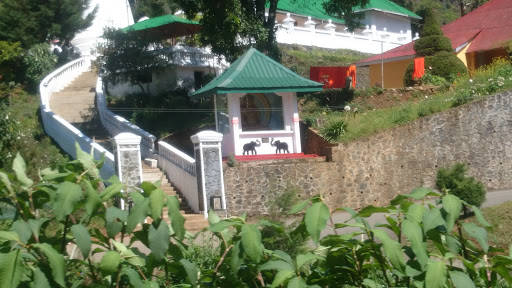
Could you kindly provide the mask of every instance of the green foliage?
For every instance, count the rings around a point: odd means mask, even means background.
[[[19,132],[18,130],[18,126],[15,120],[11,114],[9,107],[4,103],[0,101],[0,150],[1,154],[5,155],[12,147],[15,143]],[[2,157],[0,160],[0,167],[6,159]]]
[[[454,54],[450,52],[442,51],[437,53],[433,56],[429,56],[425,57],[425,74],[421,80],[423,84],[432,85],[443,85],[446,83],[452,83],[458,77],[467,75],[467,69],[463,62]],[[414,70],[414,65],[412,61],[408,66],[404,75],[404,86],[408,87],[414,84],[412,77]]]
[[[36,44],[30,47],[26,53],[23,58],[23,62],[26,68],[25,75],[28,82],[28,87],[29,91],[35,93],[38,89],[40,83],[46,75],[53,71],[56,66],[57,61],[57,57],[51,53],[49,44],[43,43],[41,44]]]
[[[149,97],[144,94],[131,94],[121,98],[116,98],[109,107],[113,111],[124,117],[137,125],[143,129],[155,135],[161,135],[166,136],[173,132],[193,127],[199,127],[214,124],[214,112],[212,108],[211,100],[203,100],[200,102],[195,102],[191,101],[186,89],[177,89],[172,91]]]
[[[441,51],[448,52],[452,52],[452,47],[450,39],[443,35],[437,35],[433,36],[426,36],[422,37],[415,41],[414,46],[415,51],[417,56],[432,56]]]
[[[200,33],[200,42],[204,45],[212,46],[212,52],[223,55],[231,62],[239,57],[250,47],[254,47],[275,60],[280,61],[281,55],[275,39],[276,25],[276,15],[278,0],[260,1],[246,1],[234,0],[230,1],[210,0],[178,0],[174,1],[183,9],[189,19],[194,19],[201,13],[199,21],[203,28]],[[364,6],[370,0],[358,0],[342,1],[330,0],[323,3],[324,10],[339,18],[344,18],[351,29],[356,28],[358,24],[357,18],[361,16],[354,14],[353,8],[357,6]],[[299,0],[297,5],[308,5],[307,1]],[[251,41],[240,41],[240,39],[251,39]]]
[[[85,12],[89,6],[90,0],[81,1],[71,0],[36,0],[26,1],[4,0],[0,6],[0,40],[4,40],[14,42],[21,42],[22,47],[27,48],[39,43],[56,38],[64,42],[69,42],[77,32],[85,29],[91,25],[98,8],[87,14]]]
[[[104,69],[103,79],[106,85],[116,85],[124,83],[129,83],[140,87],[142,94],[150,95],[148,76],[151,77],[152,73],[162,70],[165,62],[161,55],[152,52],[158,44],[151,41],[136,33],[125,32],[111,28],[105,28],[103,38],[106,40],[98,46],[99,56],[97,61],[98,69]],[[144,84],[147,84],[147,89],[144,89]]]
[[[235,155],[229,155],[227,161],[228,168],[229,167],[234,167],[236,164],[236,160],[234,156]]]
[[[432,85],[439,86],[443,85],[447,83],[446,79],[440,76],[431,74],[430,71],[426,71],[424,76],[422,78],[422,83],[425,85]]]
[[[174,14],[179,8],[176,3],[172,0],[144,0],[140,1],[130,1],[130,6],[132,10],[133,15],[136,22],[141,18],[145,16],[151,18],[168,14]]]
[[[321,129],[320,134],[325,140],[330,141],[330,142],[335,141],[341,136],[346,133],[348,125],[347,125],[346,121],[342,120],[336,120],[334,121],[329,123]]]
[[[467,203],[466,205],[473,205],[477,207],[481,206],[485,200],[486,190],[484,184],[473,177],[465,176],[468,169],[466,165],[462,163],[456,163],[450,168],[440,168],[437,173],[436,185],[438,189],[450,194],[458,197]],[[467,211],[467,206],[465,206],[465,215]]]
[[[467,69],[464,64],[457,56],[450,52],[437,52],[434,56],[426,57],[425,62],[426,69],[433,68],[429,71],[432,75],[439,76],[445,79],[450,82],[452,82],[459,76],[467,74]]]
[[[433,10],[431,9],[427,9],[425,10],[424,23],[422,33],[422,37],[437,36],[443,36],[443,31],[442,33],[441,27],[437,20]]]
[[[0,231],[0,284],[4,287],[32,286],[36,284],[43,287],[205,287],[364,287],[424,287],[426,282],[428,287],[495,287],[503,282],[512,283],[509,271],[512,267],[512,256],[493,253],[501,251],[487,243],[489,225],[477,207],[473,206],[478,223],[462,223],[458,218],[462,205],[470,204],[452,195],[441,195],[430,189],[420,188],[406,195],[399,195],[386,207],[368,206],[357,212],[349,208],[339,208],[352,216],[350,220],[339,223],[330,220],[332,213],[320,195],[294,205],[289,213],[305,212],[297,224],[288,231],[283,224],[264,220],[249,224],[245,216],[220,219],[213,211],[209,212],[210,227],[192,237],[190,233],[184,233],[183,223],[176,214],[169,214],[170,224],[160,216],[150,195],[159,195],[155,185],[145,182],[140,186],[143,191],[133,190],[129,196],[120,192],[129,190],[116,179],[108,180],[114,188],[98,189],[101,180],[93,173],[101,163],[94,161],[85,153],[78,153],[79,161],[71,161],[52,169],[43,169],[40,182],[32,183],[27,180],[22,157],[16,158],[13,168],[16,173],[12,175],[0,172],[0,200],[16,210],[16,218],[9,230]],[[312,248],[288,250],[269,249],[268,233],[262,233],[269,227],[291,240],[310,237],[317,245]],[[133,199],[133,207],[130,211],[122,211],[107,204],[115,196]],[[377,213],[387,214],[385,223],[372,227],[366,219]],[[197,246],[199,236],[211,238],[205,244],[215,246],[207,253]],[[56,192],[69,188],[81,197],[58,198]],[[176,201],[164,197],[164,208],[175,209]],[[67,245],[76,245],[83,255],[76,258]],[[321,233],[328,224],[338,232],[325,236]],[[58,234],[47,231],[57,224],[63,228]],[[139,253],[139,244],[149,248],[147,254]],[[435,198],[435,202],[425,201],[426,197]],[[79,279],[73,274],[77,271],[82,272]],[[104,219],[95,223],[92,227],[93,219]],[[91,194],[91,188],[101,200]],[[93,209],[83,210],[88,205]]]
[[[7,83],[14,80],[16,75],[17,70],[21,70],[20,64],[23,52],[20,42],[0,41],[0,83]]]

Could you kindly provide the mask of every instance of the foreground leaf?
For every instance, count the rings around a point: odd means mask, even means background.
[[[80,185],[67,181],[61,184],[60,184],[56,192],[54,201],[52,204],[52,209],[56,219],[59,221],[61,221],[67,216],[73,212],[76,205],[81,200],[82,194],[82,190]]]
[[[242,244],[245,252],[250,259],[256,264],[260,262],[262,255],[263,249],[261,231],[254,225],[250,224],[242,225]]]
[[[307,209],[304,217],[305,221],[306,229],[309,234],[314,242],[318,244],[321,233],[326,226],[327,222],[329,218],[329,210],[327,206],[322,202],[318,202],[313,204]]]
[[[118,267],[119,266],[121,262],[121,258],[120,254],[116,251],[107,251],[103,256],[100,263],[100,268],[102,272],[106,275],[109,275],[117,271]]]
[[[274,278],[274,280],[272,283],[271,287],[274,288],[279,286],[282,284],[294,275],[295,275],[295,272],[292,270],[281,270],[283,271],[279,271]]]
[[[171,226],[175,233],[177,238],[182,241],[184,238],[186,232],[184,224],[185,220],[184,216],[180,213],[180,204],[176,196],[168,196],[167,199],[167,205],[169,218],[171,222]]]
[[[405,263],[401,245],[396,241],[391,239],[385,231],[377,229],[371,230],[375,236],[381,241],[383,245],[383,249],[387,257],[394,268],[399,271],[403,273],[405,272]]]
[[[160,189],[156,189],[151,192],[151,193],[149,197],[150,201],[150,209],[151,217],[156,220],[162,219],[161,218],[164,205],[164,194],[162,190]]]
[[[446,282],[447,278],[447,268],[444,262],[440,261],[436,262],[431,262],[427,265],[427,269],[425,279],[425,284],[427,288],[441,288],[445,287]]]
[[[21,250],[16,250],[6,254],[0,252],[0,287],[11,288],[17,288],[21,280],[22,276],[24,272],[24,267],[22,263],[22,255]]]
[[[157,229],[155,229],[153,225],[150,225],[149,231],[148,233],[149,247],[156,260],[159,261],[163,259],[169,246],[170,240],[170,232],[167,224],[165,221],[161,221]]]
[[[455,288],[474,288],[476,287],[474,283],[467,274],[460,271],[450,271],[449,274],[451,280]]]
[[[179,262],[181,263],[185,270],[187,275],[188,280],[189,280],[193,287],[195,287],[198,279],[198,271],[196,266],[191,262],[185,259],[181,259]]]
[[[81,224],[76,224],[71,227],[71,232],[72,232],[75,239],[75,242],[79,248],[85,260],[88,257],[90,252],[92,243],[90,234],[89,233],[87,229]]]
[[[452,231],[453,228],[456,220],[459,219],[461,211],[462,211],[462,201],[457,197],[453,195],[449,194],[442,198],[443,208],[447,213],[446,222],[446,227],[448,232]]]
[[[488,252],[489,248],[487,231],[483,228],[478,226],[477,224],[471,222],[469,223],[463,223],[463,227],[470,237],[472,237],[476,239],[486,254]]]
[[[56,251],[53,247],[46,243],[37,243],[32,246],[42,251],[46,257],[50,265],[52,272],[53,279],[55,282],[63,287],[65,286],[65,261],[63,255]]]
[[[12,168],[15,173],[16,177],[20,183],[21,183],[23,188],[27,188],[33,185],[33,181],[27,177],[26,172],[26,164],[25,162],[19,153],[17,153],[13,162]]]

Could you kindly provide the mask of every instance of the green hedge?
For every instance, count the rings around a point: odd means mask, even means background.
[[[452,45],[450,39],[444,36],[440,35],[432,36],[423,37],[415,41],[414,46],[414,50],[416,51],[416,55],[421,56],[432,56],[436,53],[441,51],[452,52]]]
[[[434,56],[429,56],[425,57],[425,69],[430,70],[430,74],[435,76],[439,76],[450,82],[451,82],[459,75],[467,75],[467,69],[463,62],[454,54],[450,52],[443,52],[445,51],[436,53]],[[414,61],[411,61],[406,69],[404,77],[404,86],[412,86],[414,83],[412,77],[414,70]]]

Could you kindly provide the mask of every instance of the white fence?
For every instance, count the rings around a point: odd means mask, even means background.
[[[98,77],[96,88],[97,105],[103,127],[109,132],[110,135],[117,135],[120,133],[127,132],[135,134],[141,137],[141,154],[143,158],[155,158],[155,145],[156,137],[128,121],[122,117],[111,112],[106,105],[106,101],[101,77]]]
[[[91,58],[80,58],[65,65],[56,70],[44,78],[40,85],[41,107],[41,112],[44,129],[47,134],[55,140],[62,149],[72,157],[76,159],[76,152],[75,143],[78,143],[82,150],[90,153],[94,155],[95,159],[100,159],[101,155],[105,155],[105,162],[100,171],[102,179],[108,179],[115,174],[114,156],[98,144],[94,142],[89,138],[69,123],[51,111],[49,103],[51,94],[58,91],[67,85],[80,74],[90,69],[91,65]]]
[[[223,57],[219,57],[213,54],[209,51],[204,49],[192,47],[182,46],[177,45],[156,51],[161,54],[168,63],[183,66],[189,66],[210,67],[224,69],[228,67],[229,65]]]
[[[159,142],[158,147],[159,153],[157,158],[158,160],[158,167],[162,169],[173,184],[181,193],[186,199],[191,208],[195,213],[199,213],[199,203],[200,199],[198,194],[198,190],[196,174],[196,164],[194,159],[170,145],[164,142]]]
[[[347,31],[342,32],[336,31],[336,26],[330,23],[322,27],[311,21],[311,16],[308,21],[302,26],[294,26],[295,20],[291,19],[289,13],[287,18],[283,20],[283,24],[277,25],[276,39],[278,43],[302,45],[333,49],[349,49],[372,54],[378,54],[408,43],[412,41],[412,36],[409,31],[392,32],[383,27],[379,31],[375,25],[371,27],[367,26],[364,30],[352,33]]]

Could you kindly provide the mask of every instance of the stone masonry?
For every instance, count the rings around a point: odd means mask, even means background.
[[[297,187],[299,198],[306,198],[321,193],[332,208],[346,206],[356,209],[369,205],[385,205],[398,194],[405,194],[420,186],[435,188],[435,179],[438,168],[448,167],[457,162],[467,163],[469,170],[468,174],[483,182],[489,190],[512,188],[512,90],[444,112],[422,118],[413,123],[388,130],[367,138],[347,143],[342,143],[332,149],[332,162],[316,161],[296,161],[285,160],[270,162],[239,162],[233,169],[225,165],[224,173],[228,214],[235,215],[245,212],[251,215],[268,213],[268,208],[275,194],[290,185]]]

